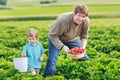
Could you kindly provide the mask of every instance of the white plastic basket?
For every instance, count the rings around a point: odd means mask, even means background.
[[[26,72],[28,67],[28,58],[26,57],[23,57],[19,58],[15,58],[13,59],[15,68],[16,69],[20,72]]]
[[[84,54],[69,54],[70,57],[74,60],[82,59],[84,56]]]

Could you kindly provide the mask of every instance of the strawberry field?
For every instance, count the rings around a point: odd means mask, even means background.
[[[51,25],[54,20],[33,20],[35,21],[29,20],[30,21],[25,20],[19,21],[21,20],[15,21],[1,21],[0,24],[0,80],[120,80],[120,23],[119,10],[120,8],[118,4],[115,9],[117,11],[112,11],[111,8],[108,9],[108,6],[100,9],[99,12],[96,8],[96,4],[95,6],[89,6],[91,11],[90,16],[90,25],[89,36],[86,50],[88,55],[91,59],[87,61],[82,61],[72,60],[71,57],[62,51],[61,52],[58,59],[57,64],[57,68],[56,72],[54,76],[50,77],[43,78],[43,75],[46,64],[46,62],[48,58],[48,33]],[[42,69],[40,75],[31,75],[30,73],[24,72],[18,72],[14,67],[13,58],[20,57],[21,57],[21,54],[23,46],[27,43],[26,36],[26,31],[30,28],[34,28],[38,30],[39,32],[39,40],[43,45],[45,49],[45,57],[43,62]],[[7,11],[6,14],[0,14],[4,16],[0,16],[2,18],[7,18],[11,17],[12,13],[7,15]],[[61,12],[57,11],[59,12],[47,14],[50,16],[55,16],[61,13]],[[64,10],[69,7],[74,8],[70,5],[66,7],[64,5]],[[23,16],[19,14],[18,15],[16,14],[18,18],[19,17]],[[5,12],[0,9],[1,13],[5,13]],[[116,15],[111,14],[107,14],[110,12],[115,14]],[[95,14],[97,16],[95,17],[91,17]],[[26,12],[23,12],[24,14],[23,13],[24,17]],[[103,16],[101,17],[97,17],[98,15]],[[19,6],[18,10],[21,10]],[[109,10],[105,12],[106,11],[103,9]],[[51,10],[52,8],[47,8]],[[42,11],[44,15],[44,13],[46,12]],[[37,15],[32,15],[33,17]],[[53,9],[58,9],[56,8],[58,7],[54,8]],[[24,7],[21,8],[22,10]],[[13,9],[11,12],[14,11]],[[46,8],[46,7],[47,6],[43,7]],[[103,12],[104,14],[101,13]]]

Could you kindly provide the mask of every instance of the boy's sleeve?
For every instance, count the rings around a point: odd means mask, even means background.
[[[26,44],[23,48],[22,53],[26,53],[27,55],[27,48]]]

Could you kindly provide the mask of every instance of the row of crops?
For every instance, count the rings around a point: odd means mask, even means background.
[[[49,28],[51,24],[54,21],[50,20],[48,21],[27,21],[7,22],[0,22],[0,62],[0,79],[3,80],[37,80],[44,79],[43,76],[44,71],[46,63],[46,61],[48,57],[48,50],[47,46],[48,44],[47,39]],[[119,38],[120,32],[120,22],[119,24],[120,19],[118,18],[110,18],[108,19],[91,19],[91,25],[89,33],[89,38],[87,48],[87,52],[90,58],[90,60],[81,62],[79,61],[72,60],[67,54],[62,51],[59,57],[57,65],[57,70],[55,76],[45,78],[45,80],[62,80],[67,79],[86,80],[119,80],[120,78],[120,59],[119,61],[120,55],[120,36]],[[43,45],[46,51],[45,54],[45,58],[43,63],[43,67],[41,71],[40,75],[36,75],[34,76],[28,73],[20,73],[16,70],[14,69],[13,58],[17,57],[21,57],[21,53],[23,45],[27,42],[26,39],[25,35],[27,30],[32,27],[38,29],[39,33],[39,40]]]

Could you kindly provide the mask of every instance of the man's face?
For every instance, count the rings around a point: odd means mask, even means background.
[[[78,25],[84,22],[85,22],[86,18],[86,15],[81,13],[76,13],[73,17],[73,22]]]

